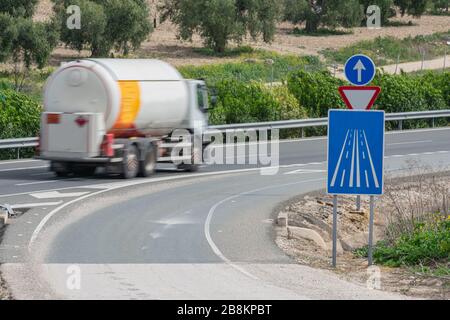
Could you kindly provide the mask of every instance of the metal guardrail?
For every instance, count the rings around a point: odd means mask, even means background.
[[[319,118],[317,119],[311,119],[291,120],[270,122],[234,124],[210,126],[207,131],[220,130],[226,130],[241,129],[245,130],[254,129],[288,129],[299,128],[322,127],[328,125],[328,118]],[[399,129],[402,130],[402,123],[407,120],[422,119],[450,118],[450,109],[444,109],[446,110],[430,111],[396,113],[386,114],[386,121],[399,121]],[[16,139],[0,140],[0,149],[18,149],[28,147],[34,147],[38,146],[38,138],[20,138]]]
[[[255,129],[284,129],[301,128],[320,127],[328,125],[328,118],[318,118],[316,119],[309,119],[293,120],[269,122],[257,123],[235,124],[211,126],[208,128],[212,130]],[[399,128],[401,131],[403,121],[418,119],[430,119],[450,117],[450,109],[444,109],[446,110],[430,111],[396,113],[386,114],[386,121],[399,121]]]
[[[12,149],[17,148],[34,147],[38,146],[38,138],[19,138],[17,139],[12,139],[0,140],[0,149]]]

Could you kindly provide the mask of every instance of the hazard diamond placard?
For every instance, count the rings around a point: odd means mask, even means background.
[[[360,110],[370,110],[374,104],[378,97],[381,91],[381,88],[376,86],[369,86],[365,87],[355,86],[344,86],[339,88],[339,91],[344,101],[349,109]]]

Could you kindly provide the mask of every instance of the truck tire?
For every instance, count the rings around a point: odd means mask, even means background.
[[[148,149],[145,152],[145,156],[144,160],[140,161],[139,164],[139,176],[142,177],[148,177],[155,173],[157,162],[157,149],[154,145],[150,145]]]
[[[177,166],[177,169],[182,170],[188,172],[197,172],[199,169],[198,161],[199,162],[201,158],[201,150],[195,149],[194,147],[191,158],[191,163],[187,164],[183,163]]]
[[[56,175],[58,177],[67,177],[71,172],[68,163],[62,162],[51,161],[50,166],[50,171],[53,171]]]
[[[128,145],[126,148],[123,161],[122,164],[122,172],[121,177],[124,179],[131,179],[135,178],[138,174],[139,170],[139,153],[138,148],[134,145]]]

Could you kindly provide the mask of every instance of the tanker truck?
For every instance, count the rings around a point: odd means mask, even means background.
[[[50,169],[58,176],[66,176],[74,174],[92,175],[98,167],[103,167],[108,174],[119,175],[127,179],[139,176],[147,177],[154,172],[157,163],[174,163],[179,170],[196,171],[201,160],[203,147],[201,141],[202,133],[207,126],[208,92],[204,82],[197,80],[185,80],[175,68],[164,62],[157,60],[103,59],[85,59],[64,64],[51,75],[44,89],[44,110],[42,114],[38,158],[50,161]]]

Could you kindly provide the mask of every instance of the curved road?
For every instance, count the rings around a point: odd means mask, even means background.
[[[1,163],[0,201],[12,204],[30,204],[31,209],[17,219],[8,227],[0,247],[2,270],[16,298],[55,298],[90,299],[94,298],[149,299],[313,299],[403,298],[391,294],[375,291],[338,279],[334,274],[298,265],[285,255],[274,243],[275,232],[273,224],[274,210],[279,203],[302,193],[325,188],[326,139],[319,138],[299,141],[287,141],[280,144],[280,171],[274,176],[262,175],[259,169],[244,166],[206,167],[199,173],[191,175],[165,170],[148,180],[119,181],[99,175],[92,179],[54,179],[45,172],[45,163],[37,162]],[[441,170],[450,166],[450,128],[444,129],[391,133],[386,136],[386,170],[399,175],[408,167],[419,165]]]

